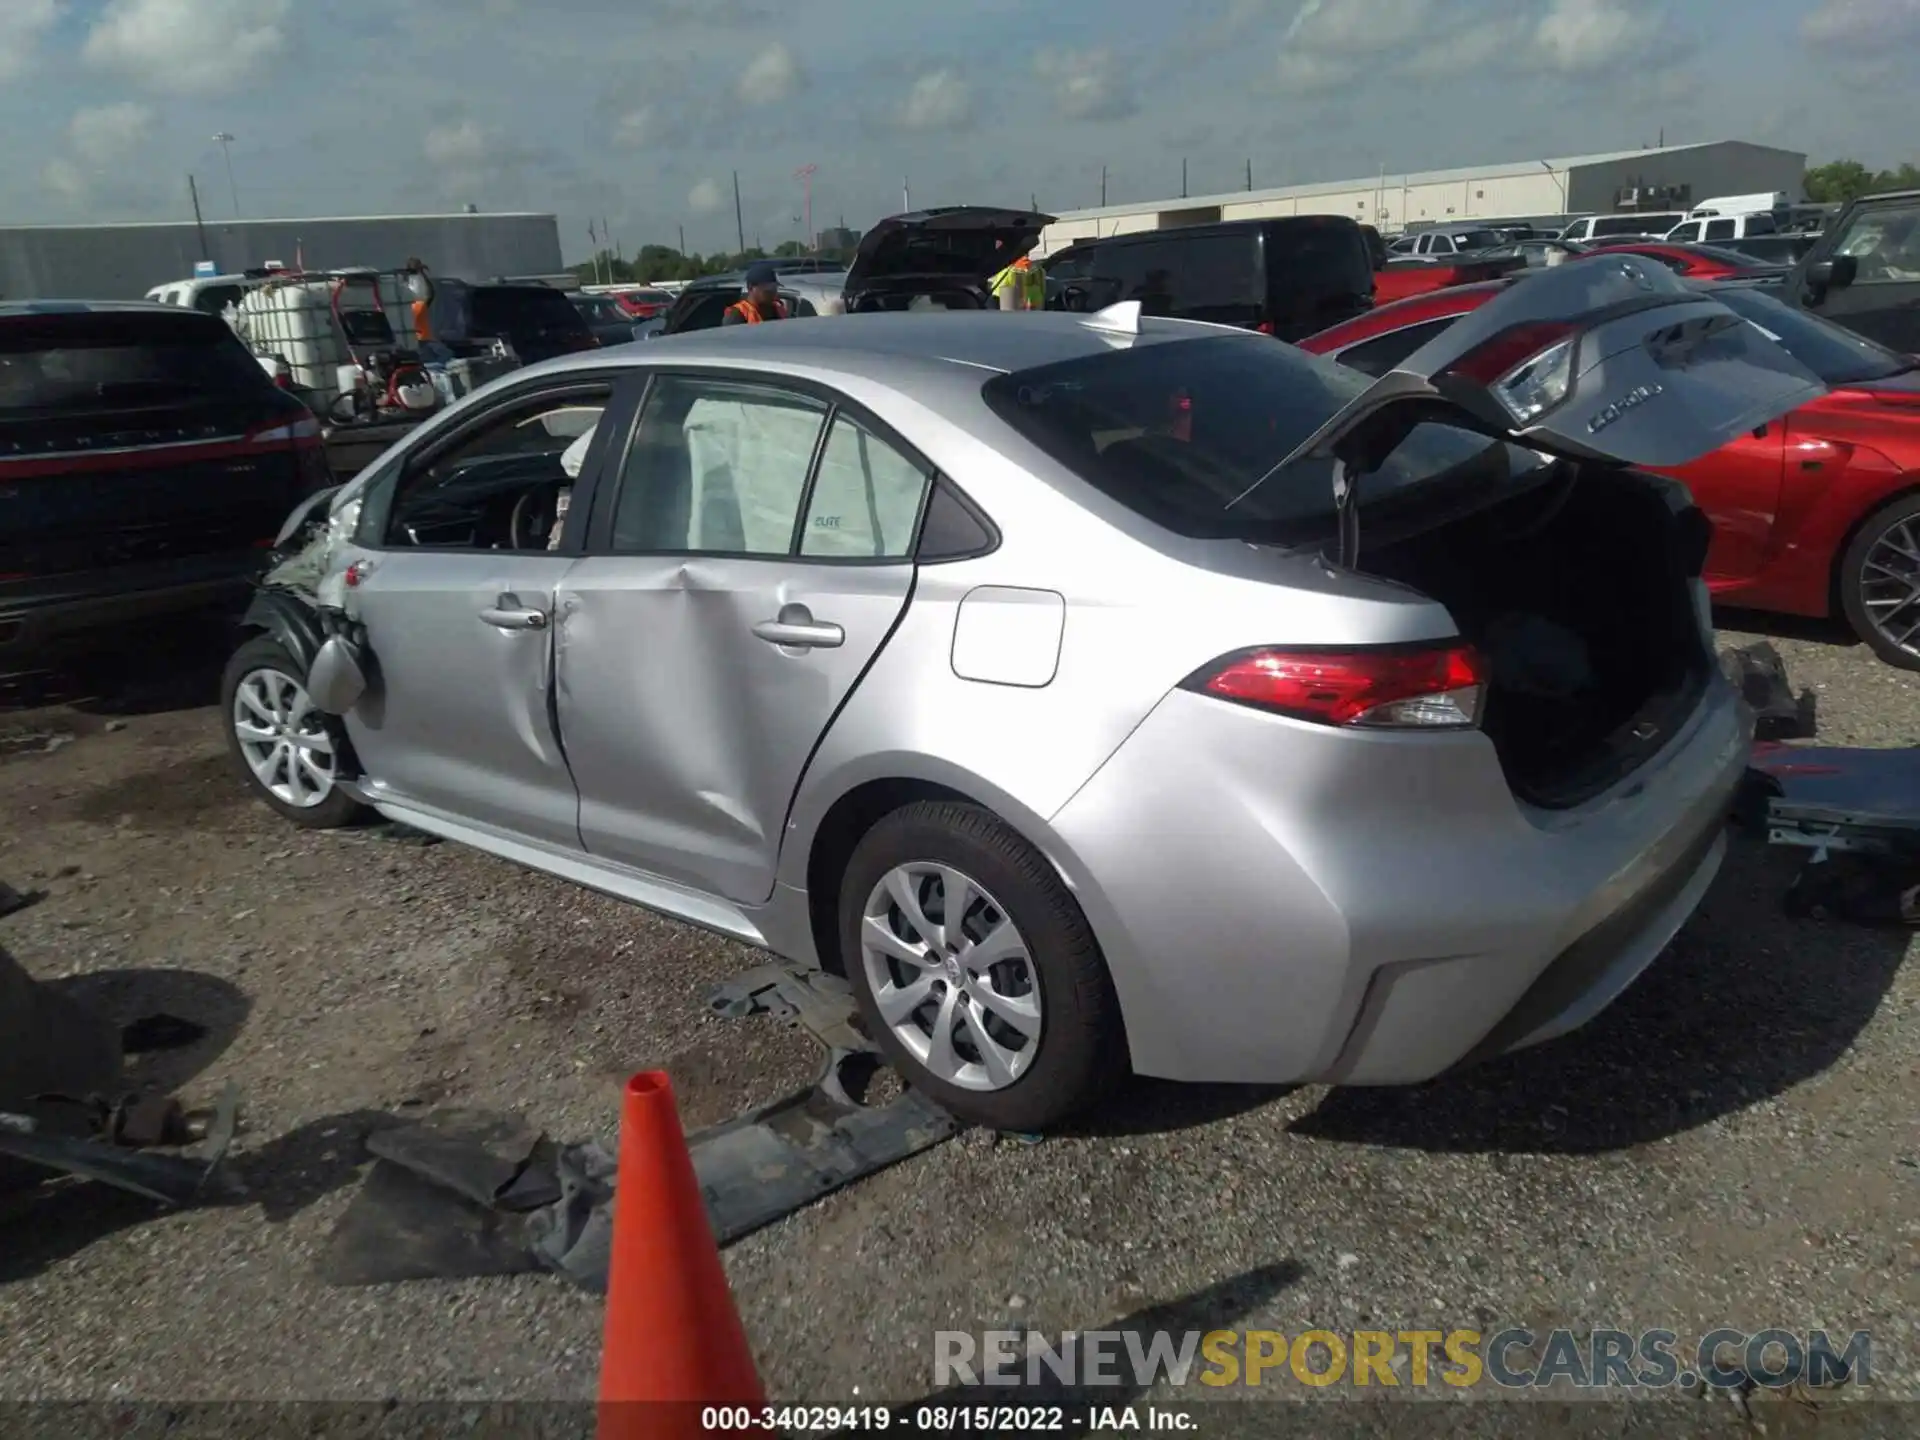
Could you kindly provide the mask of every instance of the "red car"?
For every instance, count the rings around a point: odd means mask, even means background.
[[[1656,242],[1632,243],[1606,247],[1602,253],[1607,255],[1638,254],[1658,261],[1688,279],[1703,280],[1730,278],[1752,278],[1785,274],[1790,266],[1771,265],[1739,252],[1703,244]]]
[[[664,291],[645,288],[612,292],[612,298],[634,319],[648,319],[662,313],[673,304],[674,296]]]
[[[1670,473],[1685,482],[1715,527],[1705,575],[1716,599],[1732,605],[1817,618],[1840,613],[1883,660],[1904,669],[1920,670],[1920,358],[1895,353],[1813,315],[1787,307],[1759,289],[1719,284],[1713,296],[1776,340],[1831,387],[1828,394],[1720,449]],[[1300,347],[1374,376],[1385,374],[1442,330],[1524,276],[1508,280],[1456,287],[1381,307],[1300,342]]]

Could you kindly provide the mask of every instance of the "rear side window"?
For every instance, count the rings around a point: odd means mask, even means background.
[[[471,293],[474,330],[487,333],[574,332],[585,327],[585,322],[568,298],[559,291],[530,287],[475,287]]]
[[[1363,235],[1356,226],[1304,219],[1275,226],[1267,233],[1267,277],[1276,294],[1351,295],[1370,291],[1374,266]]]
[[[1731,219],[1718,219],[1706,223],[1704,239],[1708,241],[1718,241],[1736,238],[1736,222]]]
[[[260,364],[221,321],[183,310],[178,316],[122,312],[27,316],[0,322],[0,415],[130,409],[223,395],[254,394],[273,389]]]
[[[1650,220],[1648,216],[1618,215],[1597,218],[1591,222],[1590,234],[1595,237],[1646,233]]]
[[[1229,324],[1253,324],[1261,317],[1258,242],[1251,232],[1195,236],[1106,246],[1096,252],[1089,267],[1095,308],[1124,301],[1140,301],[1145,314]]]
[[[1338,359],[1341,365],[1375,379],[1389,372],[1418,349],[1454,323],[1456,316],[1410,326],[1353,346],[1341,352]]]
[[[1326,360],[1255,337],[1224,337],[1139,346],[995,377],[983,386],[983,399],[998,417],[1104,495],[1176,535],[1286,543],[1324,540],[1334,527],[1331,463],[1306,461],[1276,473],[1274,466],[1366,388],[1367,378]],[[1369,479],[1362,503],[1371,506],[1408,486],[1451,474],[1483,486],[1501,484],[1513,471],[1538,466],[1521,451],[1445,425],[1421,425]]]

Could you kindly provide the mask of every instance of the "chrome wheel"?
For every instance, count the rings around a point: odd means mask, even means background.
[[[1860,605],[1870,624],[1895,648],[1920,657],[1920,517],[1909,516],[1892,523],[1869,547],[1860,568]]]
[[[911,862],[891,868],[869,893],[861,925],[861,956],[866,979],[879,1012],[897,1040],[933,1077],[963,1089],[992,1092],[1012,1085],[1027,1071],[1037,1054],[1042,1031],[1041,997],[1034,963],[1019,929],[990,893],[953,866]]]
[[[313,705],[302,684],[282,672],[264,668],[246,672],[236,688],[230,720],[244,760],[259,783],[275,798],[294,808],[309,809],[323,804],[335,790],[336,761],[332,739],[326,731],[323,715]]]

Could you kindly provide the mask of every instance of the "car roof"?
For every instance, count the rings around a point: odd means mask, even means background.
[[[1096,355],[1115,349],[1117,335],[1092,324],[1093,316],[1036,310],[1013,315],[983,310],[884,313],[769,325],[712,328],[663,337],[633,350],[586,352],[542,362],[524,372],[681,363],[751,366],[761,361],[783,370],[817,367],[886,383],[905,365],[921,362],[927,370],[972,371],[975,385],[983,372],[1004,373]],[[1226,336],[1267,344],[1274,342],[1234,328],[1146,316],[1125,345],[1147,345]]]
[[[0,318],[70,314],[153,313],[200,316],[201,312],[178,306],[145,300],[131,301],[34,300],[30,301],[0,301]]]

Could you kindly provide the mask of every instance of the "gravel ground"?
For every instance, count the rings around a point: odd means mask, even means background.
[[[1785,919],[1778,906],[1792,858],[1741,841],[1699,916],[1627,997],[1580,1034],[1461,1078],[1405,1091],[1257,1091],[1136,1084],[1074,1133],[1031,1146],[973,1133],[869,1180],[731,1248],[727,1267],[770,1392],[789,1401],[907,1401],[929,1389],[931,1332],[1025,1322],[1045,1330],[1133,1323],[1307,1329],[1570,1326],[1872,1329],[1877,1395],[1920,1400],[1914,1313],[1920,1294],[1920,985],[1909,935]],[[311,1269],[361,1173],[358,1137],[379,1119],[449,1103],[515,1107],[563,1139],[608,1134],[624,1075],[654,1065],[672,1072],[691,1128],[803,1083],[817,1060],[809,1042],[769,1021],[713,1019],[702,1006],[709,988],[757,962],[743,949],[454,846],[294,832],[249,800],[230,775],[199,676],[177,685],[122,685],[115,699],[0,715],[0,878],[49,897],[0,925],[0,939],[33,971],[130,1014],[157,1008],[212,1021],[215,1033],[191,1051],[152,1058],[143,1078],[204,1102],[231,1079],[245,1095],[244,1203],[167,1216],[95,1186],[0,1197],[0,1399],[585,1399],[595,1389],[600,1304],[549,1277],[332,1290]],[[1859,646],[1777,639],[1795,681],[1819,692],[1823,738],[1844,745],[1914,743],[1920,679],[1881,667]]]

